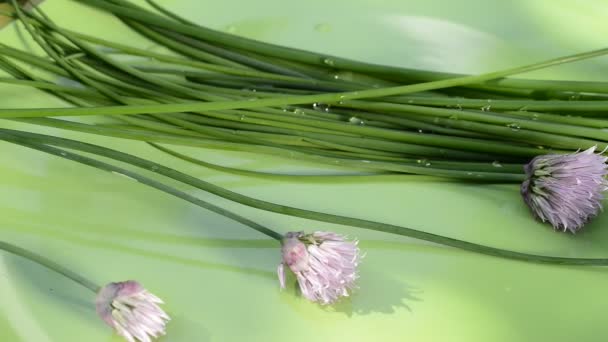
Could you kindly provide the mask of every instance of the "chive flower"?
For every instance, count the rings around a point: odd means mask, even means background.
[[[305,234],[301,232],[291,232],[286,234],[282,241],[282,261],[278,268],[278,275],[281,288],[285,288],[285,264],[295,275],[302,295],[310,301],[319,303],[324,305],[333,303],[342,297],[348,296],[355,287],[355,282],[358,277],[357,270],[361,256],[357,241],[348,241],[344,236],[330,232],[317,231],[311,234]]]
[[[127,281],[123,282],[110,283],[102,288],[99,292],[96,298],[96,310],[100,317],[120,335],[130,342],[140,341],[141,342],[151,342],[151,337],[157,337],[165,334],[165,325],[170,320],[169,316],[158,306],[164,302],[149,292],[136,281]]]
[[[543,222],[548,222],[556,229],[574,233],[582,228],[587,221],[598,214],[602,207],[603,192],[608,188],[608,183],[605,177],[608,172],[606,164],[607,157],[595,152],[596,147],[592,147],[584,151],[563,155],[543,155],[535,157],[531,162],[524,167],[527,177],[521,186],[521,193],[525,202],[537,218]]]

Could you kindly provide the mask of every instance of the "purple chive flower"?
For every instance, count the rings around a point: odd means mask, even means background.
[[[606,164],[607,157],[595,153],[595,146],[584,151],[565,155],[543,155],[535,157],[525,168],[527,179],[522,183],[521,192],[524,200],[535,216],[543,222],[548,222],[556,229],[575,233],[591,218],[597,215],[602,208],[601,203],[603,197],[602,192],[608,189],[608,183],[605,177],[608,172]]]
[[[126,282],[110,283],[101,289],[96,298],[96,310],[100,317],[120,335],[130,342],[140,341],[143,342],[151,342],[151,337],[157,337],[165,334],[165,323],[171,319],[159,306],[163,301],[149,292],[136,281],[124,281]]]
[[[282,242],[282,261],[278,268],[278,275],[281,288],[285,288],[285,280],[284,265],[288,266],[296,276],[302,295],[309,300],[323,304],[330,304],[335,302],[343,296],[349,296],[349,292],[355,288],[355,282],[358,277],[357,269],[360,258],[360,252],[356,241],[347,241],[344,236],[329,232],[315,232],[311,234],[305,234],[301,232],[291,232],[286,234]]]

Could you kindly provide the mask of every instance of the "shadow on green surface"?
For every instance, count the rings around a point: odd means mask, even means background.
[[[329,310],[343,313],[350,317],[356,315],[365,315],[374,313],[391,314],[395,312],[400,308],[404,308],[411,313],[414,311],[411,305],[414,302],[422,302],[421,296],[422,290],[405,283],[396,277],[392,277],[389,273],[383,273],[372,270],[368,267],[360,272],[365,275],[359,281],[358,286],[368,292],[382,294],[377,296],[358,296],[357,292],[353,293],[352,300],[345,300],[340,302]]]

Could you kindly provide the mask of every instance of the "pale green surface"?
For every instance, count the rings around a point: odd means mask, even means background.
[[[215,201],[281,231],[329,229],[359,237],[366,256],[362,265],[359,293],[333,309],[320,307],[297,297],[293,287],[280,293],[274,272],[280,256],[275,242],[221,217],[123,178],[21,148],[2,143],[0,222],[3,239],[37,251],[102,283],[136,278],[167,302],[166,308],[172,317],[166,341],[605,341],[608,329],[605,323],[607,275],[605,269],[544,266],[490,258],[392,236],[265,213],[220,201]],[[176,0],[160,2],[206,25],[265,40],[379,62],[465,72],[484,71],[605,46],[606,1],[490,1],[320,0],[196,1]],[[466,185],[406,176],[353,180],[343,184],[274,182],[221,174],[175,160],[141,144],[56,131],[52,132],[133,151],[248,195],[305,208],[400,224],[467,240],[523,251],[565,256],[608,256],[607,215],[593,222],[577,236],[556,233],[532,220],[520,199],[517,186]],[[21,259],[3,254],[0,260],[0,341],[121,341],[93,313],[91,293],[68,280]],[[150,46],[109,17],[63,0],[48,0],[43,7],[63,25],[146,47]],[[283,160],[249,154],[183,149],[214,162],[260,170],[308,170],[314,165],[297,163],[290,167]],[[0,107],[59,106],[61,102],[23,87],[4,86],[0,88]],[[539,76],[606,80],[607,58],[535,73]],[[0,41],[20,46],[13,26],[0,32]],[[2,122],[1,126],[43,130],[37,127]]]

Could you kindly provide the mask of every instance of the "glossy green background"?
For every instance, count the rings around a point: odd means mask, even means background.
[[[0,228],[3,239],[37,251],[102,283],[136,278],[167,302],[166,307],[172,318],[165,341],[605,341],[608,334],[606,321],[608,275],[604,269],[537,265],[486,257],[403,238],[271,214],[213,198],[214,202],[280,230],[335,230],[359,238],[366,256],[361,267],[360,289],[353,297],[330,309],[312,304],[298,297],[293,287],[281,293],[274,273],[280,258],[276,243],[242,226],[124,178],[4,143],[0,145]],[[606,1],[524,0],[511,1],[373,0],[251,0],[167,0],[158,2],[208,26],[259,39],[377,62],[458,72],[479,72],[602,47],[606,45]],[[514,185],[471,185],[413,176],[354,178],[342,183],[269,181],[223,174],[175,160],[139,143],[50,130],[3,121],[0,125],[55,133],[132,151],[247,195],[305,208],[394,223],[489,245],[551,255],[599,257],[608,255],[608,215],[596,220],[577,236],[557,233],[531,219]],[[2,341],[121,341],[94,315],[91,293],[59,275],[16,257],[2,253],[0,260],[0,332]],[[113,18],[66,0],[48,0],[43,9],[64,26],[152,49],[158,48],[127,30]],[[320,170],[319,166],[252,154],[181,148],[189,153],[225,165],[271,171]],[[607,80],[608,60],[603,58],[535,73],[537,77]],[[61,106],[61,102],[34,90],[13,86],[0,86],[0,107]],[[18,38],[26,34],[13,26],[0,30],[0,41],[16,46],[34,46]],[[183,186],[182,188],[205,199],[211,197]]]

